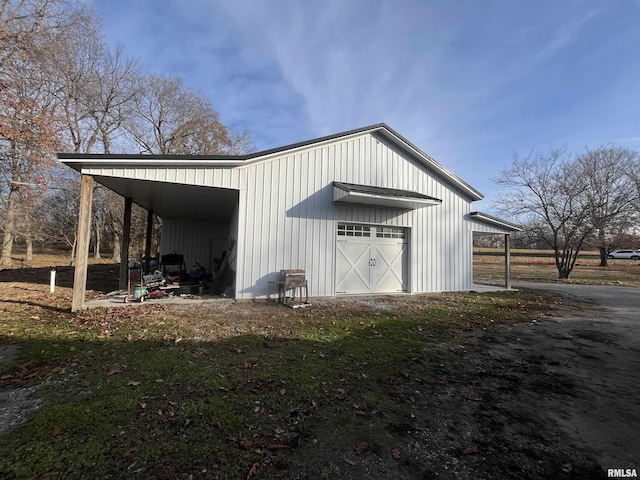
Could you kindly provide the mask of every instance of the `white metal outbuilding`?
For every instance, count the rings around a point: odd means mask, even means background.
[[[229,250],[235,274],[235,296],[240,300],[267,296],[270,280],[275,280],[281,269],[301,269],[306,270],[310,296],[329,296],[366,293],[464,291],[472,289],[472,241],[474,232],[510,234],[519,227],[471,210],[472,202],[484,198],[479,192],[383,123],[368,127],[244,156],[187,156],[58,154],[61,162],[79,171],[85,180],[93,179],[163,218],[161,254],[176,251],[185,253],[187,264],[199,263],[209,267],[216,252]],[[80,220],[79,233],[87,226]]]

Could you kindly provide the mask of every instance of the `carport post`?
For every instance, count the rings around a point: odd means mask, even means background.
[[[510,266],[510,234],[505,234],[505,240],[504,238],[505,248],[505,287],[507,290],[511,289]]]
[[[125,198],[125,202],[123,224],[123,230],[121,250],[119,285],[119,289],[123,290],[127,288],[128,272],[128,261],[130,238],[131,215],[132,203],[132,198]]]
[[[82,175],[78,223],[74,278],[71,311],[75,312],[83,308],[86,291],[88,258],[91,226],[91,216],[94,179],[88,175]]]
[[[145,269],[144,267],[145,274],[149,274],[150,270],[151,248],[151,241],[153,222],[153,211],[148,209],[147,216],[146,236],[145,241]]]

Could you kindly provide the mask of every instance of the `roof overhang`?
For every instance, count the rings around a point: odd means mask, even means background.
[[[203,155],[172,155],[90,154],[59,153],[58,158],[62,163],[82,174],[91,174],[97,182],[125,198],[130,198],[133,202],[163,218],[169,218],[208,222],[229,222],[238,203],[239,194],[238,190],[195,185],[138,179],[89,173],[98,169],[123,168],[133,169],[138,168],[170,167],[179,168],[233,168],[243,164],[243,159],[237,156]]]
[[[139,155],[121,154],[90,154],[58,153],[58,159],[64,164],[79,172],[84,168],[98,167],[103,168],[125,167],[130,168],[169,167],[205,167],[222,168],[236,167],[245,163],[243,157],[235,156],[185,155],[149,155],[143,154]]]
[[[333,182],[333,195],[335,204],[358,205],[392,208],[406,209],[410,210],[442,204],[442,200],[412,191],[373,186],[343,183],[344,182]]]
[[[163,218],[208,222],[229,222],[239,201],[239,194],[238,190],[202,186],[105,176],[95,176],[96,181],[125,198],[131,198],[133,202]]]
[[[110,167],[117,166],[140,167],[166,166],[179,167],[188,166],[222,168],[236,167],[267,160],[281,155],[285,152],[292,154],[305,149],[313,145],[318,146],[344,138],[365,134],[377,135],[381,139],[385,139],[415,159],[466,196],[472,201],[477,201],[483,199],[483,195],[404,137],[384,123],[374,125],[280,147],[251,153],[243,155],[171,155],[125,154],[91,154],[59,153],[58,157],[61,162],[80,172],[83,167],[100,166]]]
[[[469,216],[472,221],[480,223],[496,229],[501,230],[505,233],[510,233],[518,231],[523,231],[521,227],[517,225],[512,223],[490,215],[482,212],[475,211],[470,213]]]

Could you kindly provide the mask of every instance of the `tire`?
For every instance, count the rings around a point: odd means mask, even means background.
[[[631,260],[640,260],[640,257],[639,256],[635,256],[635,255],[631,257]]]
[[[608,255],[607,258],[610,259],[614,259],[614,256],[610,255]]]

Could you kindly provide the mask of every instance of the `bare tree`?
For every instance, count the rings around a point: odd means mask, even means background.
[[[101,37],[99,21],[91,12],[81,11],[77,15],[83,15],[85,20],[80,27],[57,39],[59,46],[49,62],[50,76],[56,79],[56,92],[67,137],[75,153],[111,153],[114,144],[123,133],[122,126],[133,111],[132,102],[137,93],[139,70],[137,62],[124,56],[121,48],[110,49]],[[112,201],[113,192],[97,186],[94,194],[93,223],[93,237],[94,257],[100,258],[103,235],[111,230],[106,226],[119,214],[117,222],[122,223],[120,203]],[[109,212],[108,208],[116,208],[116,212]],[[119,257],[116,246],[113,251]]]
[[[125,58],[120,48],[110,49],[101,36],[97,18],[89,12],[82,11],[77,14],[85,18],[80,27],[57,38],[58,48],[50,58],[51,77],[57,80],[57,93],[66,130],[75,153],[110,153],[112,143],[131,109],[131,103],[137,92],[138,84],[137,80],[139,67],[135,61]]]
[[[633,207],[637,215],[640,216],[640,152],[634,151],[632,156],[628,162],[625,167],[624,173],[635,188],[635,194],[636,200],[633,205]]]
[[[634,158],[634,152],[624,147],[612,146],[602,146],[594,150],[588,149],[585,153],[578,156],[575,161],[575,168],[586,183],[586,187],[583,193],[585,197],[585,204],[589,206],[590,216],[589,222],[594,227],[594,246],[598,248],[600,255],[600,266],[607,266],[607,255],[614,249],[620,246],[616,241],[632,227],[637,218],[634,206],[638,201],[638,191],[629,176],[625,174]]]
[[[0,130],[0,177],[3,193],[6,197],[3,243],[0,264],[9,265],[14,239],[17,234],[16,223],[17,205],[20,199],[20,192],[27,190],[40,189],[47,180],[48,167],[52,165],[54,160],[53,156],[59,144],[53,107],[49,103],[50,99],[40,86],[26,78],[19,82],[15,81],[12,86],[13,100],[3,104],[2,109],[7,116]],[[35,192],[22,196],[29,199]]]
[[[0,0],[0,93],[0,192],[5,200],[2,253],[0,257],[0,265],[10,264],[14,238],[19,234],[17,226],[20,222],[27,231],[23,233],[28,240],[33,237],[29,206],[45,186],[50,167],[54,164],[54,153],[59,150],[60,140],[55,98],[51,94],[51,80],[44,67],[48,58],[57,44],[52,40],[63,32],[71,31],[78,20],[68,8],[70,3],[63,0]],[[19,206],[25,218],[17,218]]]
[[[530,225],[538,238],[554,251],[555,262],[560,280],[568,278],[575,265],[578,254],[594,229],[590,221],[591,209],[583,194],[588,184],[576,169],[573,162],[568,159],[564,149],[555,149],[544,155],[533,152],[526,158],[521,158],[516,153],[511,167],[503,172],[496,182],[509,188],[508,193],[499,198],[495,205],[502,211],[523,218],[524,222]]]
[[[166,77],[154,75],[139,78],[142,86],[133,104],[137,120],[124,126],[144,153],[155,154],[224,154],[237,148],[226,127],[220,122],[218,113],[214,110],[209,100],[200,93],[184,86],[182,79],[178,77]]]
[[[75,251],[78,213],[79,205],[80,175],[70,169],[57,176],[57,187],[41,197],[38,204],[39,214],[38,218],[42,225],[40,230],[45,240],[52,246],[62,246],[71,250],[70,265],[73,260]]]

